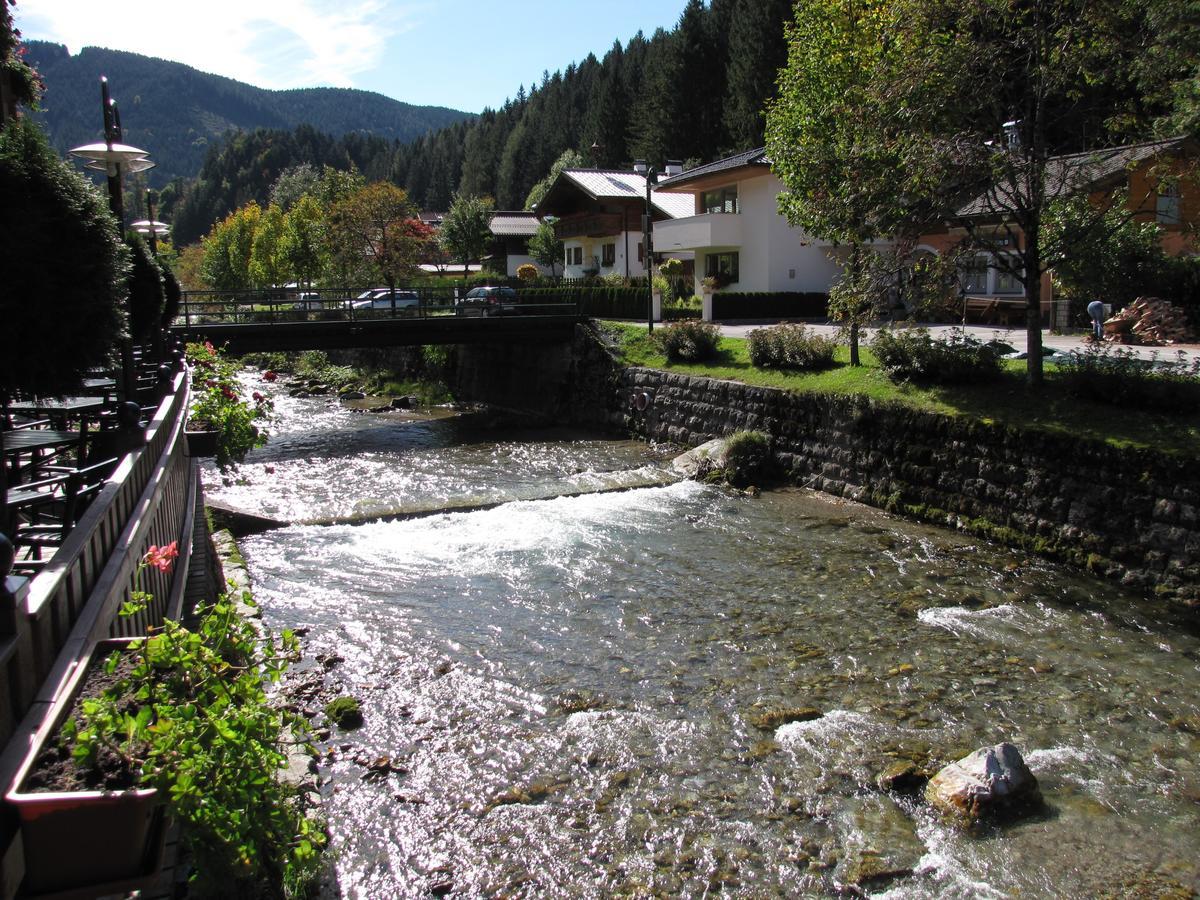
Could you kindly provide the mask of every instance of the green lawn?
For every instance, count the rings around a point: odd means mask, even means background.
[[[786,373],[756,369],[750,364],[745,339],[721,338],[718,359],[702,364],[668,363],[664,355],[651,343],[644,326],[605,321],[604,327],[617,337],[626,364],[784,389],[789,391],[868,396],[876,400],[902,403],[921,409],[1004,424],[1096,438],[1116,446],[1152,448],[1171,453],[1200,457],[1200,414],[1155,412],[1087,402],[1068,396],[1055,381],[1054,367],[1048,364],[1046,383],[1040,391],[1029,388],[1024,380],[1025,362],[1005,361],[1007,370],[1000,382],[956,387],[924,387],[893,383],[882,373],[869,349],[862,347],[862,367],[850,367],[847,346],[838,348],[836,367],[818,373]]]

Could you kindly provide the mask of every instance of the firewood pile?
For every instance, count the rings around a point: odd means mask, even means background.
[[[1148,297],[1141,297],[1104,322],[1104,334],[1107,341],[1125,344],[1159,345],[1177,343],[1191,343],[1196,341],[1196,335],[1189,325],[1183,310],[1164,300]]]

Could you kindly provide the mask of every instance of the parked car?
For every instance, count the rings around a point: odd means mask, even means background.
[[[298,310],[306,310],[310,311],[324,309],[320,293],[310,292],[299,293],[291,308]]]
[[[395,311],[415,312],[419,305],[419,296],[415,291],[399,290],[395,291],[393,300],[392,292],[387,288],[375,288],[363,292],[352,302],[352,308],[357,311],[368,310]]]
[[[461,315],[472,315],[491,316],[517,312],[517,295],[513,288],[502,286],[483,286],[470,289],[467,294],[456,302],[455,307],[457,313]]]

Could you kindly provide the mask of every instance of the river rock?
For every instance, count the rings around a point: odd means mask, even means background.
[[[706,473],[715,469],[720,470],[724,469],[727,443],[726,439],[718,438],[709,441],[675,458],[672,462],[673,468],[686,478],[703,478]]]
[[[930,781],[925,790],[926,800],[941,812],[968,825],[973,825],[983,819],[1018,814],[1041,806],[1041,795],[1037,780],[1028,768],[1016,747],[1006,742],[989,748],[981,748],[962,759],[943,768]]]
[[[871,891],[879,890],[895,879],[912,875],[926,849],[916,832],[914,823],[895,801],[883,795],[850,798],[835,815],[835,824],[840,834],[842,846],[834,873],[834,880],[840,885]]]
[[[390,404],[392,408],[399,409],[411,409],[417,407],[417,398],[409,396],[400,396],[392,399]]]
[[[350,391],[346,391],[339,394],[339,400],[343,401],[352,400],[362,400],[366,399],[366,395],[363,391],[351,390]]]

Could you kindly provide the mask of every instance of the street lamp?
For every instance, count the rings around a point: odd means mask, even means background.
[[[124,173],[144,171],[156,165],[148,159],[147,151],[122,143],[122,134],[119,112],[115,102],[110,98],[107,79],[101,76],[102,109],[104,122],[104,141],[78,147],[69,151],[72,156],[88,160],[86,168],[105,172],[108,182],[110,208],[124,228],[124,220],[121,180]]]
[[[153,255],[157,256],[157,238],[168,235],[170,226],[166,223],[156,220],[154,213],[155,200],[153,191],[147,190],[146,195],[147,210],[149,218],[131,223],[131,227],[137,232],[148,236],[151,251]]]
[[[652,333],[654,321],[653,312],[652,238],[652,188],[659,173],[654,167],[648,166],[645,160],[637,159],[634,164],[634,172],[645,177],[645,210],[643,215],[644,255],[644,262],[647,285],[647,315],[648,333]]]

